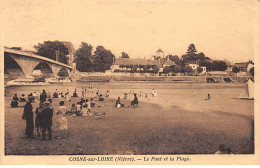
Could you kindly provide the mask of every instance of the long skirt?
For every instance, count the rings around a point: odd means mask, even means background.
[[[67,122],[67,118],[63,116],[58,116],[57,121],[57,128],[60,130],[67,130],[68,128]]]
[[[28,137],[33,136],[34,127],[34,123],[33,118],[29,119],[26,119],[26,129],[25,133]]]

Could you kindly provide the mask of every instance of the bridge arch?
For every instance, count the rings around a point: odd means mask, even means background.
[[[66,68],[62,67],[58,72],[57,75],[61,77],[69,77],[70,76],[68,70]]]
[[[20,77],[24,77],[26,76],[23,70],[17,61],[10,56],[9,55],[5,55],[4,58],[4,70],[5,78],[12,79],[16,79]]]
[[[50,77],[54,76],[54,75],[53,71],[51,67],[47,62],[43,61],[44,62],[40,62],[33,70],[33,74],[36,76],[39,75],[45,77]],[[40,74],[37,72],[41,72]]]

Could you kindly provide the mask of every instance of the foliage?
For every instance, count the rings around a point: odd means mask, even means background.
[[[152,69],[153,73],[158,73],[159,72],[159,68],[155,65],[154,67],[153,65],[153,71]]]
[[[225,71],[227,68],[227,66],[225,62],[223,61],[213,61],[212,64],[212,70],[215,71]]]
[[[175,65],[173,71],[174,73],[178,73],[182,71],[180,70],[182,70],[180,65]]]
[[[207,70],[208,71],[212,71],[213,70],[212,65],[210,62],[206,61],[202,61],[202,63],[201,61],[199,65],[201,66],[205,66]]]
[[[148,67],[146,66],[143,67],[143,72],[147,72],[148,71]]]
[[[169,66],[165,66],[163,70],[163,72],[167,74],[171,72],[171,68]]]
[[[34,48],[37,50],[36,54],[41,55],[41,56],[49,58],[53,60],[56,60],[56,51],[59,51],[58,59],[59,59],[58,61],[66,64],[67,62],[67,56],[69,53],[68,49],[66,47],[62,42],[58,41],[44,41],[44,44],[38,43],[37,47],[35,44]]]
[[[129,58],[128,54],[124,52],[122,52],[121,58]]]
[[[183,70],[185,71],[183,72],[190,73],[192,72],[192,68],[190,66],[186,65],[185,65]]]
[[[82,42],[80,47],[77,51],[75,55],[75,59],[76,65],[77,70],[83,72],[89,72],[93,71],[93,65],[91,59],[92,51],[93,47],[91,45],[84,42]]]
[[[191,43],[188,48],[187,51],[187,53],[193,53],[197,52],[197,51],[194,44],[192,43]]]
[[[110,52],[112,51],[106,49],[102,46],[97,46],[96,49],[97,50],[93,53],[95,54],[94,59],[94,63],[93,67],[94,71],[99,72],[104,72],[106,70],[110,69],[110,68],[112,64],[114,59],[114,55]]]
[[[172,61],[176,63],[177,65],[181,65],[181,60],[180,59],[177,55],[171,56],[173,55],[168,55],[168,58]]]

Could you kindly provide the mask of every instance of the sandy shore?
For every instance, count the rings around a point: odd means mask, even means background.
[[[69,137],[58,139],[58,133],[55,127],[56,123],[56,118],[54,115],[53,126],[54,138],[50,141],[41,141],[39,137],[32,140],[24,139],[25,121],[21,119],[23,108],[10,108],[9,103],[12,97],[6,97],[5,104],[5,153],[15,155],[24,154],[29,155],[44,154],[213,154],[221,143],[225,144],[233,149],[237,153],[254,153],[253,128],[254,117],[253,101],[241,100],[236,98],[239,94],[241,89],[241,85],[237,88],[223,90],[221,89],[195,89],[195,96],[193,96],[194,88],[187,88],[175,90],[170,90],[164,89],[158,90],[158,96],[149,98],[139,97],[140,102],[138,108],[115,108],[115,98],[119,96],[123,97],[124,90],[117,88],[111,91],[111,96],[103,102],[96,101],[97,106],[91,111],[101,113],[105,112],[107,116],[99,117],[94,116],[84,117],[68,117]],[[127,107],[129,105],[133,95],[131,93],[127,100],[122,100]],[[213,98],[209,101],[204,100],[209,90]],[[54,99],[53,103],[55,112],[59,100]],[[65,102],[66,106],[71,107],[71,103],[78,101],[74,99],[72,102]],[[34,109],[37,107],[37,103],[33,103]],[[100,87],[100,90],[105,90],[105,88]],[[150,89],[147,89],[147,93],[150,93]],[[137,94],[140,91],[136,89]]]

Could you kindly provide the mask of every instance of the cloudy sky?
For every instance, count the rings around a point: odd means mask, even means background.
[[[125,1],[113,0],[109,2],[105,0],[47,0],[43,1],[37,0],[4,0],[2,7],[3,27],[2,35],[5,46],[20,46],[24,49],[32,50],[33,46],[44,41],[49,40],[71,41],[77,50],[82,40],[89,43],[95,47],[101,45],[110,50],[118,57],[123,51],[127,53],[133,58],[150,58],[160,47],[167,54],[171,54],[180,56],[185,53],[190,43],[194,43],[198,51],[213,59],[227,59],[233,61],[247,61],[254,58],[254,30],[256,30],[257,14],[259,1],[233,0],[228,0],[209,1],[199,0],[195,2],[190,0],[176,1],[178,0],[139,0]]]

